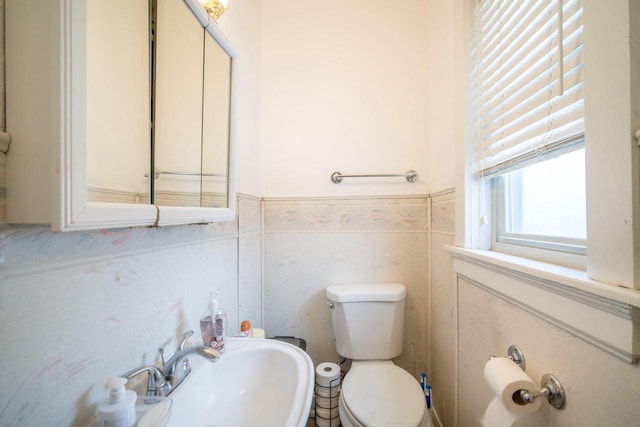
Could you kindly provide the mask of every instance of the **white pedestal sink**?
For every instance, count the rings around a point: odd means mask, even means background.
[[[214,364],[196,356],[189,356],[192,372],[169,396],[173,402],[168,426],[175,427],[193,426],[198,427],[304,427],[308,419],[314,385],[314,367],[308,355],[298,347],[276,340],[244,338],[227,338],[227,350]]]

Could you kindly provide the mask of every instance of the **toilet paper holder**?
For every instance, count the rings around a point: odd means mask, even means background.
[[[542,388],[538,391],[532,393],[527,390],[520,390],[520,397],[524,403],[530,404],[534,403],[537,398],[542,396],[546,398],[550,405],[556,409],[564,409],[566,405],[566,393],[561,383],[554,375],[547,373],[542,376],[541,381]]]
[[[507,358],[511,360],[524,371],[526,368],[526,366],[524,354],[520,348],[516,345],[511,345],[508,349],[508,354]],[[496,357],[492,355],[488,358],[491,359]]]
[[[520,348],[516,345],[511,345],[508,349],[508,358],[510,359],[524,371],[526,370],[526,366],[524,354]]]
[[[566,392],[557,377],[552,374],[547,373],[542,376],[540,383],[542,387],[539,391],[533,392],[526,390],[519,390],[520,398],[524,404],[533,404],[538,397],[545,397],[551,406],[557,409],[564,409],[566,406]],[[516,345],[511,345],[508,349],[508,358],[510,359],[524,371],[526,367],[524,354],[520,347]]]

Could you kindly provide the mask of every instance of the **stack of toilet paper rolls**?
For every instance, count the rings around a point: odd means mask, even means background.
[[[341,377],[340,368],[336,363],[325,362],[317,365],[315,380],[316,385],[315,390],[315,414],[316,426],[321,427],[338,427],[341,425],[338,411],[338,404],[339,398]]]

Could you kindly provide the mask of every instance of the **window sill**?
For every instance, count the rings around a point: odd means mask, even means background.
[[[554,265],[491,251],[467,249],[451,246],[446,247],[454,259],[454,269],[457,275],[486,290],[553,324],[630,363],[637,363],[640,359],[640,291],[605,284],[589,279],[584,271]]]

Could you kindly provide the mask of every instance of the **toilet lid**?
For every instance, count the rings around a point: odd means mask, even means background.
[[[361,423],[369,427],[419,426],[423,419],[426,405],[424,395],[417,381],[406,371],[390,363],[378,363],[373,362],[353,367],[345,377],[342,387],[343,402],[355,418]]]

